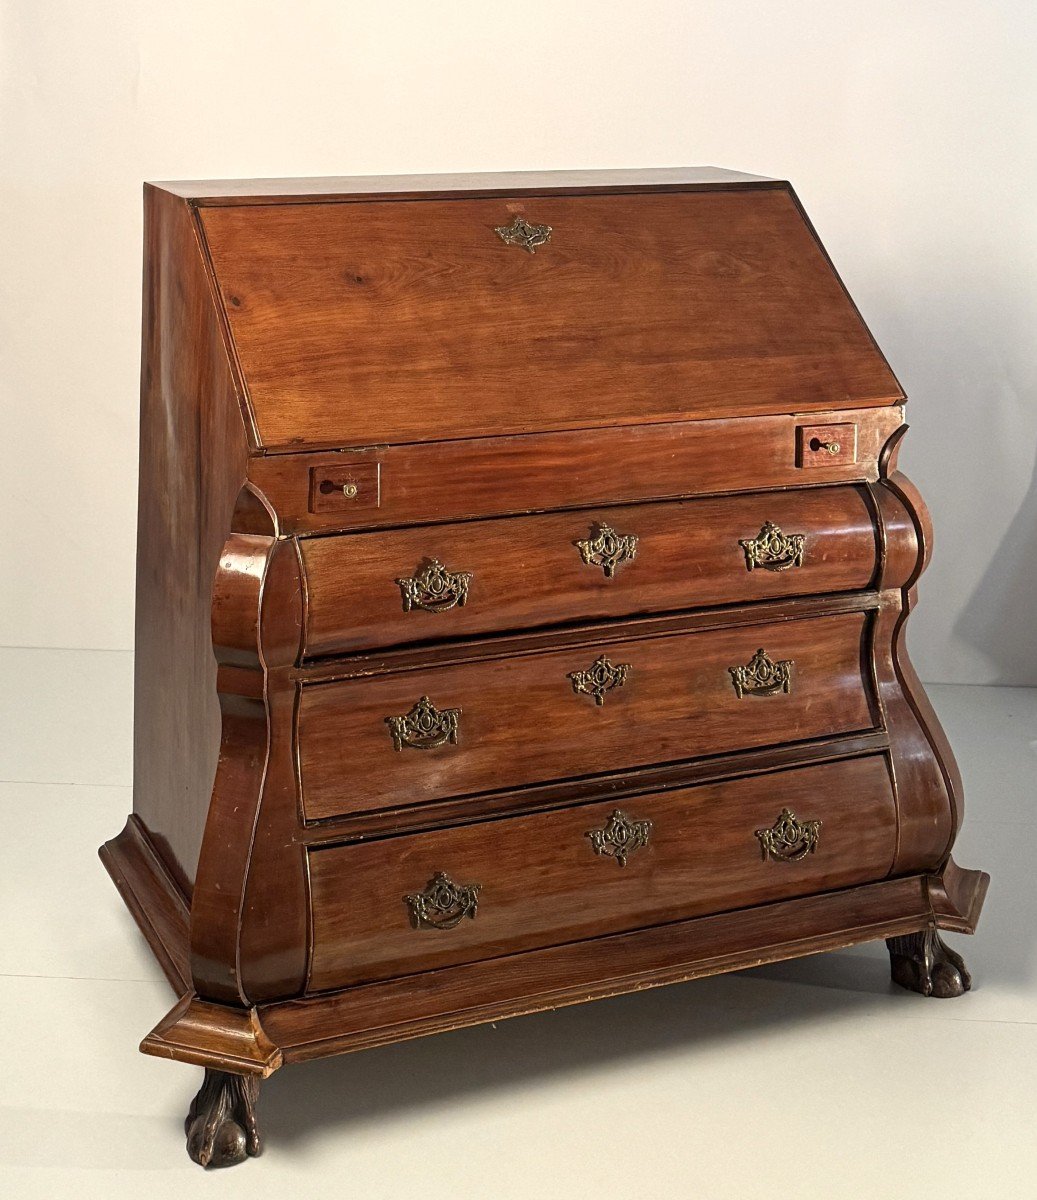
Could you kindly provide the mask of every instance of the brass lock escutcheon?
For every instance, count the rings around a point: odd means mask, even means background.
[[[588,830],[585,835],[591,842],[595,854],[613,858],[621,868],[626,866],[628,856],[637,850],[648,846],[652,828],[652,822],[648,820],[635,820],[617,808],[603,828]]]
[[[768,520],[762,527],[758,535],[751,539],[742,539],[739,543],[745,555],[747,570],[751,571],[757,568],[773,571],[783,571],[803,565],[805,536],[800,534],[784,534],[778,526]]]
[[[755,836],[759,840],[763,859],[791,862],[801,860],[807,855],[815,852],[819,839],[822,820],[799,821],[790,809],[784,808],[772,827],[755,831]]]
[[[639,538],[635,535],[622,535],[607,524],[602,523],[591,527],[589,539],[574,541],[574,545],[579,551],[583,563],[601,568],[606,578],[613,578],[619,563],[635,561]]]
[[[407,714],[385,718],[396,751],[402,751],[405,747],[423,750],[430,750],[449,743],[456,745],[458,740],[458,721],[462,710],[458,708],[438,709],[427,696],[422,696]]]
[[[401,591],[403,612],[408,612],[415,608],[434,613],[444,612],[456,606],[465,606],[473,574],[469,572],[452,572],[436,559],[431,559],[412,577],[395,579]]]
[[[631,669],[631,664],[613,664],[606,655],[602,655],[587,669],[567,673],[574,693],[592,695],[597,706],[603,705],[606,693],[625,684]]]
[[[465,918],[474,919],[477,913],[480,884],[455,884],[445,872],[436,872],[422,892],[404,895],[404,900],[408,907],[414,929],[427,928],[445,930],[454,929]]]
[[[773,660],[768,657],[763,648],[759,648],[748,664],[728,668],[736,694],[740,699],[747,695],[752,696],[765,696],[780,693],[790,694],[791,690],[791,680],[794,660]]]
[[[531,223],[516,213],[510,225],[495,227],[495,232],[505,244],[518,246],[533,255],[536,249],[550,241],[553,230],[551,226]]]

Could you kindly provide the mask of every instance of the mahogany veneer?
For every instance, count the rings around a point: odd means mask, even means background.
[[[904,624],[931,542],[926,508],[896,467],[905,399],[787,183],[709,170],[147,185],[138,560],[134,814],[100,854],[180,998],[141,1049],[207,1069],[186,1124],[190,1156],[212,1167],[258,1153],[257,1081],[286,1063],[884,937],[896,982],[929,995],[960,995],[970,976],[936,930],[974,931],[988,881],[949,858],[962,813],[960,781],[949,749],[903,650]]]
[[[877,568],[878,548],[872,509],[863,488],[846,487],[586,509],[515,518],[358,534],[350,538],[316,537],[299,540],[307,593],[303,656],[313,658],[402,643],[435,640],[442,634],[443,614],[413,605],[401,620],[401,592],[396,579],[417,575],[430,557],[445,564],[462,563],[472,577],[464,603],[449,616],[453,636],[503,632],[516,628],[680,610],[694,606],[740,603],[798,595],[867,589]],[[811,547],[796,571],[747,570],[741,540],[754,538],[767,520],[800,532]],[[590,572],[573,546],[592,537],[602,523],[638,540],[637,569]]]
[[[875,726],[861,658],[867,615],[855,612],[786,622],[616,641],[606,634],[578,647],[535,653],[502,655],[421,670],[413,667],[331,683],[311,683],[300,688],[297,718],[303,809],[307,820],[465,795],[477,796],[499,786],[506,763],[506,783],[517,786],[667,761],[838,735]],[[457,743],[437,747],[432,767],[425,752],[386,753],[386,715],[405,714],[425,694],[439,707],[459,709]],[[795,679],[788,694],[770,697],[772,712],[760,716],[761,702],[737,697],[729,669],[749,661],[761,645],[776,659],[794,661]],[[589,667],[602,656],[627,668],[627,680],[596,703],[593,695],[574,696],[569,675]],[[362,776],[353,777],[348,765],[359,758],[367,764]]]

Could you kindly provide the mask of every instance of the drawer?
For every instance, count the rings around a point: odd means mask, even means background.
[[[636,195],[531,196],[204,207],[198,211],[236,358],[262,446],[277,449],[421,442],[660,421],[688,416],[776,414],[897,403],[903,394],[830,265],[789,189],[777,188]],[[551,228],[550,240],[529,252],[509,234],[518,222]]]
[[[497,632],[512,629],[868,587],[875,570],[877,551],[874,523],[863,489],[845,486],[667,503],[633,505],[374,533],[303,539],[301,545],[307,592],[305,655],[313,657],[369,647]]]
[[[374,842],[315,850],[310,853],[313,917],[312,990],[321,990],[650,925],[882,879],[890,870],[896,844],[896,811],[884,756],[873,756],[667,792],[596,804]],[[792,823],[780,822],[786,808]]]
[[[304,815],[309,821],[363,811],[409,806],[450,797],[827,736],[875,727],[863,667],[867,614],[854,612],[766,624],[621,640],[600,639],[573,648],[406,670],[336,682],[304,684],[299,704],[298,739]]]
[[[418,525],[604,506],[876,481],[885,448],[903,424],[903,407],[888,406],[833,412],[715,420],[690,420],[601,428],[291,454],[263,454],[249,459],[248,480],[277,512],[281,533],[302,535]],[[822,421],[831,426],[851,426],[852,440],[839,433],[839,446],[853,449],[852,457],[809,449],[813,432],[807,442],[808,461],[801,454],[803,431],[816,431]]]

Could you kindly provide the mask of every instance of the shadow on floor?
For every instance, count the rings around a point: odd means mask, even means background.
[[[493,1092],[501,1093],[555,1077],[594,1072],[619,1063],[679,1054],[693,1063],[696,1054],[713,1050],[718,1042],[759,1042],[762,1053],[779,1053],[778,1031],[818,1020],[856,1020],[875,1009],[911,997],[891,985],[884,946],[872,953],[848,952],[823,956],[823,972],[810,960],[799,960],[662,988],[416,1040],[292,1067],[264,1083],[261,1099],[261,1124],[277,1131],[278,1143],[301,1144],[325,1127],[344,1130]],[[778,980],[813,985],[794,988],[765,986]]]

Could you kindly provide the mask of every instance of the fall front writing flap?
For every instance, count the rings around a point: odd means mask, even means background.
[[[786,185],[765,184],[728,190],[444,199],[440,198],[203,206],[199,214],[242,378],[263,446],[278,449],[426,441],[699,417],[814,411],[897,403],[904,397]]]

